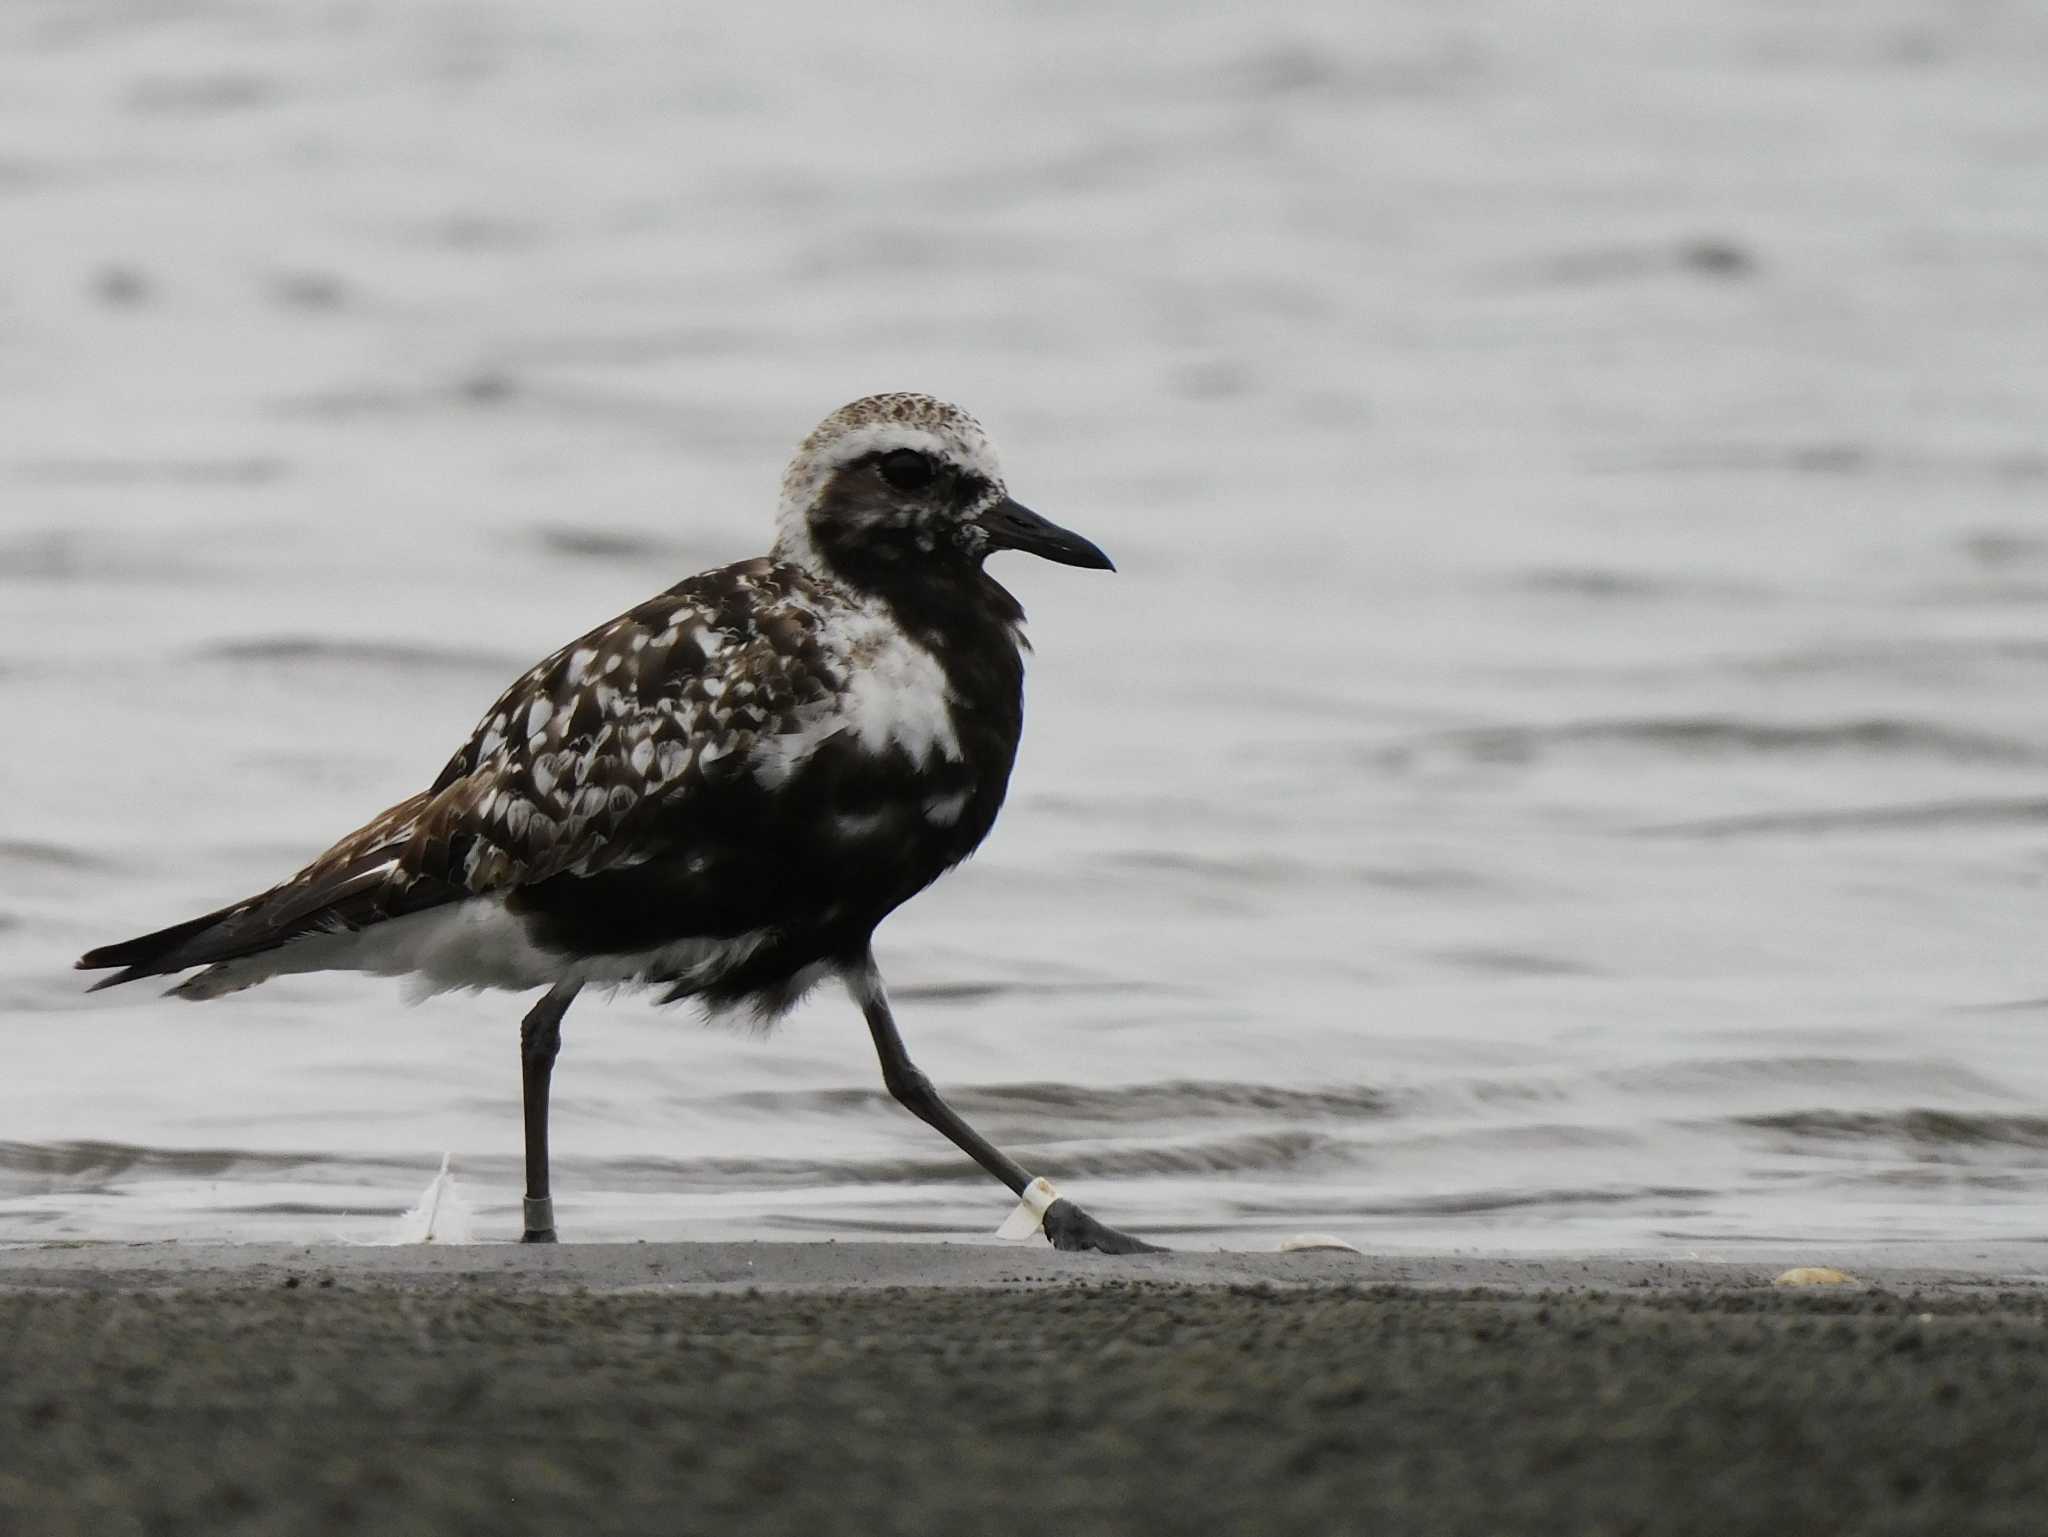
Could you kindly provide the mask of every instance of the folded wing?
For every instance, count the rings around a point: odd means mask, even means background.
[[[759,559],[694,577],[563,647],[508,687],[429,789],[394,806],[266,893],[157,932],[86,953],[81,969],[121,968],[98,988],[256,954],[309,934],[357,929],[443,904],[572,875],[591,875],[659,855],[660,841],[641,836],[687,798],[712,800],[789,741],[815,742],[827,731],[838,671],[799,572]]]

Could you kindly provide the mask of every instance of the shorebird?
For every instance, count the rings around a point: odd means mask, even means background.
[[[452,988],[547,989],[521,1023],[525,1156],[524,1241],[556,1240],[548,1160],[548,1096],[565,1013],[585,985],[653,987],[661,999],[776,1019],[821,980],[838,978],[864,1014],[889,1092],[1022,1198],[1056,1248],[1128,1253],[1153,1247],[1097,1221],[974,1131],[938,1093],[904,1048],[871,948],[878,923],[982,843],[1004,799],[1022,727],[1022,608],[983,568],[987,555],[1013,549],[1079,568],[1114,569],[1101,549],[1011,499],[988,434],[964,410],[918,393],[868,396],[831,414],[803,442],[784,476],[772,553],[691,577],[564,646],[513,682],[431,784],[350,833],[289,879],[249,899],[81,957],[80,969],[121,968],[94,988],[201,968],[169,990],[185,999],[214,999],[282,974],[332,969],[411,977],[423,992]]]

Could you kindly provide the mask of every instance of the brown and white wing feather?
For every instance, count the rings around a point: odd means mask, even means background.
[[[655,850],[636,836],[680,797],[705,794],[727,776],[746,774],[772,743],[811,731],[829,709],[839,674],[821,638],[816,588],[801,572],[763,558],[699,575],[600,626],[542,661],[505,691],[428,790],[395,805],[266,893],[171,928],[87,953],[81,968],[123,967],[98,987],[251,955],[311,933],[360,928],[436,906],[571,874],[590,874],[650,857]]]
[[[497,701],[431,788],[395,878],[444,884],[471,896],[568,874],[586,875],[649,857],[654,847],[633,835],[679,798],[699,794],[748,768],[763,741],[797,733],[831,700],[838,676],[819,641],[819,621],[804,577],[763,559],[705,574],[651,600],[563,648],[523,676]]]

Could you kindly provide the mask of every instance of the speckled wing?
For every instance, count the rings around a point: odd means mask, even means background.
[[[416,882],[475,896],[566,874],[586,876],[658,856],[661,841],[641,835],[673,811],[679,798],[715,796],[720,786],[753,774],[778,742],[804,739],[832,709],[837,673],[819,641],[821,623],[803,575],[763,559],[704,573],[595,629],[531,669],[500,697],[427,794],[392,876],[400,890]]]
[[[836,670],[821,641],[818,596],[797,570],[761,558],[696,576],[583,636],[537,665],[505,691],[429,790],[396,804],[271,890],[199,918],[87,954],[82,967],[125,967],[98,987],[256,954],[310,933],[359,928],[447,903],[571,875],[589,875],[660,856],[663,841],[638,835],[687,797],[718,800],[720,787],[775,768],[789,756],[790,746],[831,733]]]

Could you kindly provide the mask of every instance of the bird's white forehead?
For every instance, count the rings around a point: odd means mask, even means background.
[[[841,408],[825,419],[801,445],[784,479],[785,499],[808,501],[835,470],[869,455],[907,448],[932,455],[998,486],[1003,482],[994,445],[978,421],[962,409],[926,395],[901,393],[867,397]]]
[[[968,434],[893,423],[854,428],[821,445],[815,460],[826,473],[866,457],[903,448],[914,449],[998,484],[1001,480],[992,445],[983,433]]]

